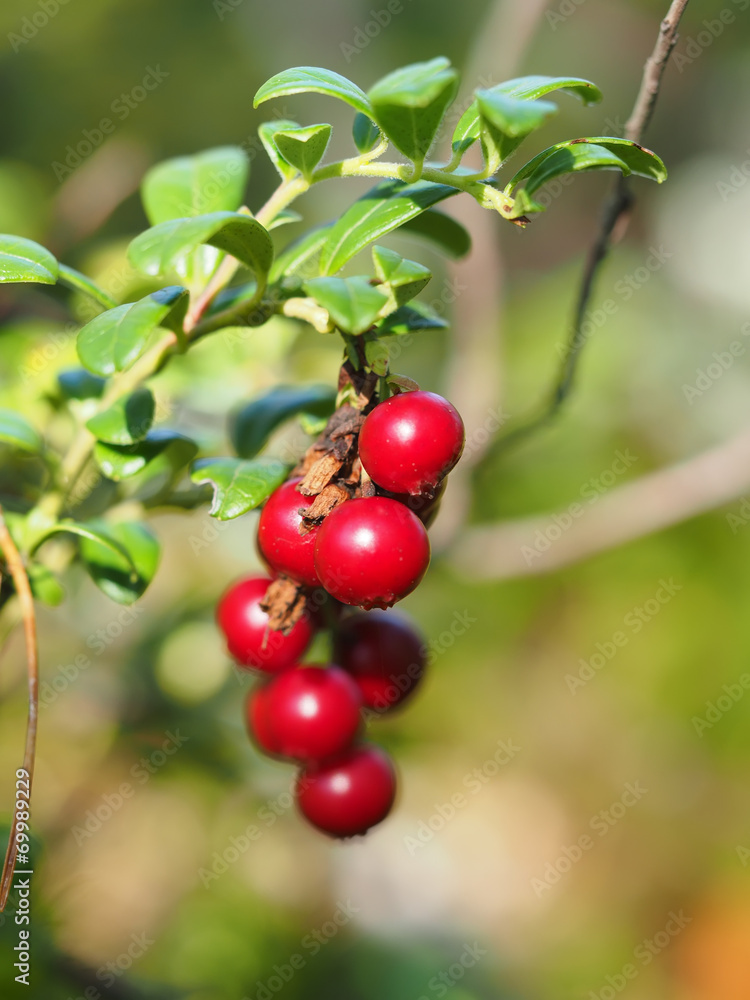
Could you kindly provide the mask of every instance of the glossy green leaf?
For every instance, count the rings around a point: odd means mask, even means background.
[[[370,327],[388,302],[388,296],[372,285],[367,277],[357,276],[349,278],[321,277],[310,279],[304,283],[305,291],[327,310],[334,324],[345,333],[356,335],[362,333]]]
[[[2,408],[0,412],[0,442],[19,450],[31,453],[37,453],[42,450],[43,444],[41,437],[24,416],[15,411]]]
[[[101,521],[95,521],[88,524],[98,537],[84,539],[80,547],[82,562],[95,584],[110,598],[120,604],[130,604],[136,601],[144,592],[153,578],[159,562],[159,544],[152,532],[144,524],[137,522],[124,522],[112,524]],[[112,548],[107,541],[116,543],[126,553],[127,559]]]
[[[131,242],[128,251],[129,260],[136,268],[149,275],[159,275],[172,269],[179,260],[202,244],[208,244],[231,255],[254,271],[259,282],[263,285],[273,260],[273,243],[266,229],[256,220],[245,214],[226,212],[215,212],[195,217],[169,220],[143,232]]]
[[[106,380],[89,372],[83,368],[75,368],[62,371],[57,376],[58,384],[64,399],[86,400],[101,397],[106,384]]]
[[[293,242],[280,253],[274,262],[269,278],[270,282],[275,282],[285,275],[300,273],[313,275],[318,273],[318,268],[313,266],[313,262],[320,253],[333,226],[329,223],[311,230]]]
[[[284,159],[277,146],[274,138],[277,132],[287,129],[295,129],[300,127],[297,122],[287,119],[279,119],[263,123],[258,128],[258,134],[268,155],[282,179],[288,179],[295,174],[295,168]]]
[[[193,459],[198,450],[197,444],[191,439],[176,432],[160,428],[149,432],[145,438],[133,445],[121,446],[97,442],[94,448],[94,456],[99,467],[105,476],[115,482],[132,477],[146,469],[150,464],[165,455],[175,469],[185,466]]]
[[[382,130],[399,150],[416,164],[421,165],[436,135],[445,112],[456,96],[459,78],[447,59],[440,57],[424,63],[416,63],[393,72],[380,80],[370,89],[368,96],[373,109],[373,117]]]
[[[65,598],[65,591],[59,580],[52,571],[40,563],[31,562],[27,564],[27,573],[33,596],[38,600],[50,606],[59,606]]]
[[[518,147],[525,137],[545,124],[548,119],[558,112],[557,106],[551,102],[539,100],[532,101],[510,96],[501,92],[488,90],[480,90],[475,93],[480,117],[480,134],[484,159],[490,174],[495,173],[505,159]]]
[[[91,418],[85,425],[102,442],[117,445],[130,445],[144,438],[150,429],[154,418],[155,406],[154,398],[149,388],[141,387],[130,394],[119,399],[113,406]]]
[[[355,144],[360,153],[366,153],[371,151],[379,142],[382,134],[374,121],[367,115],[359,112],[355,117],[352,129],[352,133]]]
[[[388,181],[378,185],[353,204],[331,228],[321,252],[320,264],[321,274],[331,274],[339,270],[365,246],[397,228],[438,202],[458,193],[455,187],[423,181],[408,185],[398,181]]]
[[[379,376],[383,377],[388,373],[390,356],[387,337],[380,336],[376,339],[368,339],[365,344],[365,355],[366,367]]]
[[[425,303],[417,301],[401,307],[386,317],[378,326],[378,330],[385,334],[390,333],[401,335],[412,333],[446,329],[449,325],[446,320]]]
[[[65,520],[58,522],[52,526],[36,539],[31,549],[31,555],[46,541],[55,534],[70,534],[108,548],[113,555],[123,560],[128,567],[130,573],[135,574],[136,570],[135,564],[130,559],[127,549],[108,532],[100,530],[100,522],[88,522],[84,523]]]
[[[318,67],[302,66],[286,70],[269,79],[257,92],[254,99],[254,107],[268,100],[300,93],[315,92],[338,98],[344,101],[356,110],[373,117],[367,96],[360,88],[346,78],[335,72]]]
[[[58,284],[68,288],[91,299],[104,309],[114,308],[118,303],[111,295],[87,276],[64,264],[58,263]]]
[[[317,124],[311,126],[280,130],[275,133],[273,139],[277,148],[287,163],[294,167],[309,181],[314,170],[325,154],[330,139],[332,128],[330,124]]]
[[[268,232],[286,225],[303,221],[303,216],[295,211],[290,209],[285,209],[277,214],[268,226]]]
[[[430,270],[417,262],[403,258],[395,251],[375,245],[372,251],[373,260],[376,274],[383,284],[380,288],[389,292],[393,310],[414,298],[428,283],[432,276]]]
[[[36,242],[14,235],[0,234],[0,283],[29,282],[55,284],[58,276],[58,263],[53,254]]]
[[[241,458],[252,458],[262,450],[274,430],[285,422],[298,414],[306,414],[320,418],[328,417],[335,407],[336,393],[332,387],[321,385],[301,385],[297,386],[278,386],[244,406],[235,414],[231,422],[230,435],[234,449]]]
[[[399,235],[412,235],[423,239],[436,245],[443,253],[452,258],[457,259],[466,255],[471,250],[471,237],[463,225],[450,216],[436,210],[428,210],[414,217],[403,224]]]
[[[176,157],[157,164],[146,173],[141,186],[141,193],[145,211],[152,226],[172,219],[197,216],[218,211],[235,211],[242,203],[249,170],[248,156],[240,147],[226,146],[207,150],[195,155]]]
[[[290,466],[280,461],[272,459],[206,458],[194,463],[191,479],[196,484],[210,483],[215,491],[210,514],[220,520],[231,520],[260,505],[287,477]]]
[[[175,330],[181,329],[188,303],[188,292],[181,286],[168,286],[133,303],[123,304],[101,314],[80,329],[77,340],[77,352],[82,363],[89,371],[101,376],[107,376],[125,370],[137,360],[143,352],[154,329],[160,326]]]

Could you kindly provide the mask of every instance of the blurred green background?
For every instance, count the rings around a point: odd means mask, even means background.
[[[401,767],[401,797],[392,818],[359,843],[331,843],[301,824],[290,805],[291,770],[259,757],[244,736],[241,704],[249,682],[231,667],[213,626],[213,604],[228,582],[256,567],[253,514],[219,527],[202,511],[153,519],[165,553],[156,581],[131,614],[112,604],[79,572],[68,574],[66,604],[40,613],[43,686],[33,824],[38,841],[32,899],[33,985],[21,995],[48,1000],[119,998],[402,1000],[614,1000],[746,1000],[750,995],[750,805],[748,786],[750,699],[738,680],[748,673],[750,532],[736,504],[550,575],[495,582],[490,561],[458,573],[460,504],[449,504],[435,531],[442,552],[422,588],[404,603],[436,651],[429,679],[409,709],[372,729]],[[314,3],[190,0],[5,0],[0,11],[0,230],[39,239],[125,300],[134,280],[123,255],[128,241],[145,223],[136,189],[144,169],[161,158],[222,144],[243,144],[253,158],[249,206],[258,208],[273,188],[273,170],[258,149],[252,94],[265,79],[289,65],[314,64],[344,72],[364,88],[396,66],[445,53],[465,72],[464,90],[520,72],[583,75],[604,89],[605,102],[587,110],[565,96],[538,149],[564,136],[621,133],[666,3],[556,0],[546,8],[519,0],[404,0],[387,26],[366,32],[383,0]],[[635,458],[614,486],[725,439],[750,417],[750,361],[744,353],[696,398],[684,391],[741,333],[749,313],[750,150],[750,3],[691,3],[647,141],[667,161],[671,180],[661,188],[640,181],[632,226],[603,269],[592,309],[609,297],[618,305],[590,338],[575,395],[560,421],[518,448],[477,463],[467,517],[477,523],[566,508],[626,450]],[[450,338],[427,335],[404,351],[397,369],[466,405],[470,440],[496,407],[517,420],[534,407],[554,375],[580,272],[611,177],[585,176],[560,189],[549,210],[523,232],[458,201],[451,208],[475,233],[475,255],[452,272],[422,247],[409,252],[436,269],[435,297],[457,276],[462,289],[450,309],[460,337],[471,331],[480,359],[452,353]],[[232,343],[209,338],[156,381],[158,400],[207,449],[225,447],[225,409],[280,381],[334,381],[340,353],[331,339],[277,322]],[[2,405],[23,405],[42,420],[57,368],[76,359],[62,297],[15,289],[0,295]],[[16,629],[3,649],[0,800],[7,810],[23,738],[25,682],[22,635]],[[349,149],[349,108],[309,95],[275,109],[302,122],[333,121],[336,152]],[[321,187],[299,204],[310,223],[331,217],[362,189],[342,182]],[[12,996],[13,911],[1,918],[0,996]],[[87,134],[98,148],[73,171],[56,167]],[[710,726],[696,726],[726,687],[741,694]],[[109,115],[118,127],[99,145],[96,126]],[[162,81],[140,101],[138,88],[148,73]],[[253,823],[264,832],[249,848],[243,836]],[[608,657],[617,631],[627,639]],[[671,580],[667,601],[654,597]]]

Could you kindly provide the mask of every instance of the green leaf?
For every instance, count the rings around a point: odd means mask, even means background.
[[[383,378],[388,372],[390,356],[389,348],[386,342],[387,338],[381,337],[377,339],[368,339],[365,343],[365,355],[366,365],[371,371]]]
[[[196,484],[210,483],[215,488],[210,514],[220,520],[231,520],[260,505],[286,479],[290,466],[280,461],[271,459],[207,458],[194,463],[191,479]]]
[[[58,283],[80,294],[85,295],[94,301],[104,309],[114,308],[118,303],[110,294],[100,287],[91,278],[64,264],[58,263]]]
[[[381,138],[382,133],[378,127],[371,119],[368,115],[359,112],[355,117],[353,124],[352,133],[355,144],[359,152],[363,154],[371,151],[377,145]]]
[[[357,253],[370,243],[402,225],[436,203],[458,193],[455,187],[423,181],[408,185],[398,181],[388,181],[378,185],[353,204],[331,228],[321,252],[320,266],[322,274],[330,274],[339,270]]]
[[[254,271],[258,282],[258,295],[262,294],[273,259],[274,250],[271,238],[267,231],[257,220],[240,213],[216,212],[190,219],[186,218],[170,220],[145,231],[133,240],[128,250],[128,256],[135,267],[149,275],[158,275],[175,266],[179,260],[202,244],[208,244],[231,255]]]
[[[28,421],[21,414],[9,409],[0,409],[0,442],[22,451],[33,453],[37,453],[42,450],[43,444],[41,437]]]
[[[196,216],[217,211],[235,211],[242,203],[249,170],[248,156],[240,147],[226,146],[210,149],[194,155],[173,158],[157,164],[146,173],[141,186],[141,195],[147,217],[153,226],[171,219]]]
[[[333,226],[329,223],[311,230],[293,242],[280,253],[274,263],[269,278],[270,282],[275,282],[285,275],[299,272],[317,274],[317,268],[308,266],[320,252]]]
[[[552,116],[557,113],[557,106],[551,102],[539,100],[531,101],[509,96],[500,92],[488,90],[478,90],[476,96],[480,117],[480,130],[483,154],[489,173],[494,174],[503,162],[521,143],[525,137],[543,125]]]
[[[144,438],[152,425],[155,408],[154,398],[149,388],[141,387],[129,395],[121,398],[111,407],[87,421],[86,426],[101,442],[117,445],[130,445]]]
[[[83,368],[75,368],[62,371],[57,376],[58,385],[62,394],[65,399],[83,400],[101,397],[106,384],[106,380],[89,372]]]
[[[181,286],[168,286],[133,303],[123,304],[101,314],[84,326],[78,334],[77,343],[78,356],[85,367],[96,375],[107,376],[125,370],[137,360],[143,352],[153,330],[162,325],[174,330],[181,330],[188,303],[188,292]]]
[[[97,442],[94,448],[94,456],[102,472],[108,478],[116,482],[131,477],[141,472],[157,459],[163,456],[167,457],[175,470],[186,465],[193,459],[198,450],[197,444],[191,439],[176,432],[160,428],[149,432],[144,439],[131,446],[120,446]]]
[[[0,234],[0,283],[25,282],[32,282],[48,284],[55,284],[58,276],[58,261],[46,248],[35,242],[15,235]]]
[[[332,71],[318,67],[302,66],[286,70],[269,79],[257,92],[254,99],[254,107],[270,99],[301,93],[312,92],[320,93],[341,99],[357,110],[372,117],[372,112],[367,96],[360,88],[346,78]]]
[[[247,459],[252,458],[262,450],[273,431],[283,423],[298,414],[305,414],[320,418],[328,417],[335,407],[336,393],[332,387],[317,385],[302,385],[298,386],[278,386],[241,408],[232,419],[230,430],[230,435],[234,449],[241,458]]]
[[[332,126],[328,124],[317,124],[311,126],[280,130],[275,133],[273,137],[274,143],[285,160],[302,174],[307,180],[311,179],[313,171],[325,154],[331,136]]]
[[[65,592],[62,585],[54,573],[45,566],[39,563],[29,562],[26,568],[33,595],[38,600],[50,606],[57,606],[64,600]]]
[[[47,540],[55,534],[72,534],[86,540],[94,542],[110,549],[112,553],[125,561],[131,573],[136,573],[136,566],[130,559],[127,549],[107,532],[102,532],[99,527],[99,522],[83,523],[71,521],[61,521],[49,527],[41,536],[37,537],[31,548],[31,556]]]
[[[279,119],[263,123],[258,127],[258,133],[262,143],[268,155],[282,179],[290,179],[295,173],[295,169],[284,159],[275,142],[276,133],[285,129],[295,129],[300,127],[297,122],[287,119]]]
[[[382,130],[400,151],[420,167],[434,139],[446,110],[456,96],[459,80],[458,73],[451,67],[448,59],[440,57],[427,62],[413,64],[395,71],[378,81],[370,90],[368,96],[374,112],[373,117]]]
[[[298,222],[303,221],[303,216],[295,211],[290,209],[284,209],[277,214],[268,226],[268,232],[286,225]]]
[[[403,235],[414,235],[433,243],[448,256],[455,259],[465,256],[471,250],[471,237],[463,225],[450,216],[436,210],[428,210],[409,220],[401,227]]]
[[[321,277],[310,279],[304,283],[303,290],[327,310],[334,324],[345,333],[359,335],[370,327],[388,302],[388,297],[372,285],[366,276],[358,276],[348,278],[328,277]]]
[[[428,283],[432,277],[430,270],[417,262],[406,259],[394,251],[375,245],[372,250],[373,259],[376,275],[386,287],[389,293],[393,310],[414,298]]]
[[[100,521],[88,523],[94,537],[84,538],[80,547],[83,564],[94,582],[108,597],[120,604],[130,604],[136,601],[144,592],[153,578],[159,562],[159,545],[154,535],[144,524],[137,522],[124,522],[113,524]],[[116,544],[126,555],[121,555],[107,542]]]
[[[449,326],[446,320],[425,303],[421,302],[413,302],[400,308],[386,317],[378,326],[378,330],[384,334],[391,333],[401,335],[417,332],[431,331],[445,329]]]
[[[524,100],[535,100],[549,93],[561,90],[579,97],[586,104],[596,103],[601,100],[602,94],[594,84],[585,79],[566,77],[554,77],[535,75],[505,81],[489,89],[488,93],[497,93]],[[453,135],[452,147],[455,152],[465,152],[480,136],[480,113],[478,104],[475,99],[461,117]]]

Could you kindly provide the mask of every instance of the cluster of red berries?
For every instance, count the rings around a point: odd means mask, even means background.
[[[326,603],[334,624],[333,663],[326,666],[299,663],[321,624],[319,611],[308,612],[287,631],[272,630],[263,603],[272,579],[256,576],[232,585],[219,602],[217,617],[230,653],[240,665],[272,675],[251,691],[247,704],[247,722],[253,740],[266,754],[302,765],[296,784],[296,800],[301,813],[321,831],[340,838],[362,834],[386,817],[394,801],[396,786],[395,768],[387,754],[375,745],[358,743],[366,711],[380,714],[402,703],[415,689],[425,670],[424,642],[403,617],[382,611],[410,593],[424,576],[431,555],[425,526],[435,515],[444,478],[460,458],[464,440],[463,424],[455,408],[440,395],[410,390],[375,406],[365,419],[359,435],[359,459],[377,494],[344,500],[316,528],[302,522],[307,499],[297,489],[300,479],[288,480],[269,497],[260,516],[258,546],[273,575],[287,577],[311,592],[309,605]],[[349,613],[342,604],[365,609]]]

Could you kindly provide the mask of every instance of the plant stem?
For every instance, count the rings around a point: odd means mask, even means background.
[[[64,264],[60,263],[58,273],[58,283],[71,289],[84,294],[95,301],[106,310],[113,308],[118,304],[108,293],[85,275]]]

